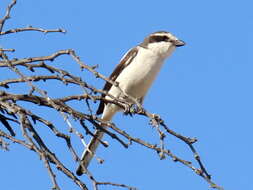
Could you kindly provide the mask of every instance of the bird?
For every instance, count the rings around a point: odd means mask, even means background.
[[[127,98],[125,94],[137,100],[141,105],[145,97],[165,61],[173,52],[177,47],[185,46],[185,42],[179,39],[171,33],[166,31],[158,31],[148,35],[140,44],[130,49],[122,58],[110,76],[109,79],[117,82],[119,87],[108,82],[105,83],[103,90],[114,97],[121,99],[123,99],[129,103],[133,103],[131,98]],[[95,132],[93,137],[82,154],[80,162],[76,172],[77,175],[80,176],[85,173],[87,173],[87,169],[89,164],[92,159],[99,144],[105,132],[97,129]],[[96,115],[102,114],[101,120],[106,122],[111,121],[114,115],[123,109],[115,104],[111,103],[106,103],[101,100],[96,113]],[[109,100],[113,99],[107,95],[103,94],[102,97]]]

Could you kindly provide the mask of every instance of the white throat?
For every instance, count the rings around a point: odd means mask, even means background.
[[[165,59],[171,55],[175,49],[175,46],[171,44],[169,46],[168,43],[162,42],[158,43],[153,43],[149,44],[147,48],[162,59]]]

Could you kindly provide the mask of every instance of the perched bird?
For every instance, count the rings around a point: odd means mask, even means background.
[[[176,47],[184,46],[186,44],[170,33],[165,31],[159,31],[153,33],[146,37],[142,43],[131,49],[125,54],[110,76],[109,78],[113,81],[117,81],[119,85],[120,89],[117,87],[107,82],[102,90],[109,92],[107,93],[117,98],[125,98],[124,94],[126,94],[133,98],[137,100],[142,104],[146,94],[151,86],[161,68],[165,61],[172,53]],[[81,157],[81,162],[77,170],[77,175],[81,175],[86,172],[86,170],[100,142],[98,141],[102,139],[104,133],[100,130],[96,130],[93,138],[88,145],[86,149],[83,153]],[[111,103],[105,103],[101,101],[96,114],[102,114],[101,119],[105,121],[110,121],[115,114],[122,109],[116,105]],[[104,98],[111,100],[111,98],[107,96]],[[131,103],[132,103],[131,99],[125,99]]]

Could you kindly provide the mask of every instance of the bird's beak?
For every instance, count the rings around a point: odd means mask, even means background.
[[[176,47],[184,46],[185,44],[185,42],[181,40],[176,40],[175,39],[174,44]]]

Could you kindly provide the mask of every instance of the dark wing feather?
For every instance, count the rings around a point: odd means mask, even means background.
[[[109,78],[110,80],[115,81],[120,74],[131,62],[136,56],[138,51],[138,46],[134,48],[133,48],[126,53],[123,57],[120,62],[116,67],[114,71],[112,73]],[[100,101],[100,103],[98,109],[96,113],[98,115],[102,113],[103,113],[104,108],[105,104],[103,101]],[[112,84],[108,82],[107,81],[103,89],[104,91],[108,92],[112,86]],[[105,97],[105,94],[102,94],[102,97]]]

